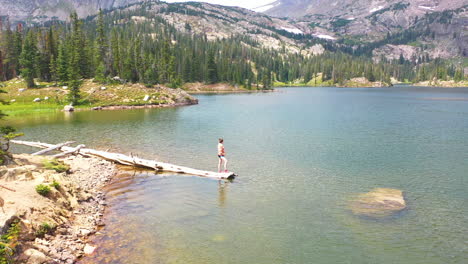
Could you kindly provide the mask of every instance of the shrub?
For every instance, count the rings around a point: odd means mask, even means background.
[[[56,189],[58,190],[60,187],[60,183],[55,180],[53,180],[53,181],[50,185]]]
[[[70,168],[69,166],[63,163],[63,162],[56,159],[51,159],[53,160],[45,160],[44,159],[43,164],[46,169],[54,170],[57,172],[61,173],[62,172],[67,172]]]
[[[13,263],[12,261],[12,257],[14,253],[19,236],[20,232],[20,227],[17,220],[13,222],[8,230],[5,234],[0,237],[0,264],[6,264]]]
[[[42,184],[40,184],[36,186],[36,189],[37,193],[43,196],[47,196],[50,192],[51,190],[49,186]]]
[[[39,237],[44,237],[45,234],[50,234],[53,230],[54,228],[55,227],[47,223],[42,223],[39,227],[37,231],[36,232],[36,236]]]

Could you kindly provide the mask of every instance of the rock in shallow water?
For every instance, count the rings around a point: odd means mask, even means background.
[[[389,216],[406,208],[406,202],[404,198],[403,193],[401,190],[385,188],[376,188],[371,191],[367,193],[358,194],[355,198],[350,201],[350,206],[351,210],[354,214],[359,215],[379,218]]]
[[[86,244],[84,248],[84,254],[88,254],[86,255],[92,254],[95,250],[97,248],[88,244]]]

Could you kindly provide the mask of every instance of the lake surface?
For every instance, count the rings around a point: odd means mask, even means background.
[[[26,135],[23,139],[55,143],[73,139],[92,147],[124,152],[207,170],[216,170],[217,162],[216,149],[218,137],[224,137],[230,169],[240,175],[232,182],[218,181],[199,177],[145,172],[124,172],[107,188],[109,208],[105,217],[106,226],[91,241],[99,246],[95,255],[84,259],[81,263],[245,263],[266,264],[279,263],[466,263],[468,253],[468,89],[395,87],[386,89],[366,88],[285,88],[273,93],[215,95],[199,95],[200,105],[176,108],[92,112],[60,113],[13,121]],[[366,192],[377,187],[396,188],[404,191],[409,209],[390,218],[379,220],[354,216],[347,207],[347,201],[355,193]]]

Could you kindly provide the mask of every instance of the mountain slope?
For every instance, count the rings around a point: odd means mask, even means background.
[[[385,55],[389,58],[393,58],[402,54],[408,59],[414,56],[418,57],[427,54],[433,58],[437,57],[448,58],[465,56],[468,52],[468,38],[466,31],[468,13],[466,0],[331,0],[279,0],[266,6],[264,13],[274,16],[286,16],[300,28],[310,27],[315,35],[331,37],[343,43],[347,43],[355,48],[359,45],[367,45],[371,42],[381,42],[380,46],[372,45],[376,48],[382,48],[376,52],[376,56]],[[403,39],[389,44],[398,44],[400,47],[384,46],[387,40],[399,35],[408,35]]]
[[[391,60],[402,55],[408,60],[420,57],[441,58],[464,57],[468,52],[468,36],[465,31],[468,15],[467,6],[463,6],[466,0],[304,0],[279,0],[255,9],[265,13],[257,13],[247,9],[196,2],[184,3],[168,3],[157,1],[123,0],[0,0],[0,16],[10,16],[10,21],[26,20],[26,24],[47,21],[54,17],[64,20],[68,19],[70,11],[76,10],[81,18],[96,13],[99,8],[110,9],[105,12],[125,12],[136,9],[145,9],[148,15],[160,17],[179,30],[191,30],[197,34],[205,34],[209,40],[225,38],[235,35],[246,37],[256,42],[255,45],[278,50],[283,48],[291,52],[307,54],[322,54],[325,49],[333,51],[340,50],[359,55],[364,54],[379,59],[382,55]],[[133,17],[130,22],[144,21],[147,17]],[[287,18],[278,18],[278,16],[290,16]]]
[[[127,5],[132,3],[141,2],[143,0],[0,0],[0,16],[8,16],[13,21],[22,21],[32,19],[38,19],[42,20],[51,19],[55,17],[59,19],[67,19],[71,11],[76,11],[80,17],[87,17],[85,16],[96,14],[99,8],[105,9],[109,9]]]
[[[407,5],[405,14],[412,16],[418,15],[422,15],[427,12],[436,11],[441,11],[449,9],[454,9],[462,6],[466,4],[466,0],[356,0],[278,0],[266,6],[272,6],[264,11],[266,14],[279,17],[300,17],[310,15],[322,15],[330,17],[347,15],[355,18],[368,16],[368,15],[390,7],[396,4]]]

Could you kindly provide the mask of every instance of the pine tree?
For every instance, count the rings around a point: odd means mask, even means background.
[[[58,56],[56,64],[56,68],[57,80],[58,81],[62,83],[66,83],[69,79],[69,67],[68,58],[66,50],[65,44],[66,43],[63,42],[59,43],[58,52]]]
[[[52,55],[50,59],[50,63],[49,67],[50,71],[50,80],[56,83],[58,79],[57,74],[57,65],[54,54]]]
[[[0,126],[0,165],[7,165],[14,159],[9,151],[10,145],[10,140],[23,135],[22,133],[16,133],[16,129],[10,126]],[[0,119],[2,119],[7,115],[1,111],[0,112]],[[0,104],[6,104],[8,103],[0,99]],[[0,89],[0,93],[6,93],[4,90]],[[3,84],[1,82],[0,84],[0,88],[3,88]]]
[[[99,83],[103,83],[103,85],[106,81],[106,79],[105,72],[106,74],[105,66],[103,61],[99,61],[95,73],[95,78],[94,76],[95,81]]]
[[[121,67],[121,52],[120,47],[119,36],[116,30],[114,28],[111,34],[111,43],[112,63],[112,68],[111,73],[115,76],[121,75],[122,70]]]
[[[36,86],[35,85],[34,79],[37,75],[38,50],[37,49],[36,37],[33,31],[31,29],[26,36],[20,59],[20,62],[22,66],[21,73],[27,84],[27,88],[32,88]]]
[[[106,57],[107,43],[107,39],[105,34],[104,21],[102,9],[99,9],[98,19],[97,24],[97,36],[96,40],[98,48],[97,59],[99,61],[104,61]]]
[[[463,81],[464,79],[463,68],[460,68],[456,69],[454,76],[454,80],[457,82]]]
[[[76,13],[71,14],[71,19],[73,26],[71,44],[70,51],[71,49],[70,58],[70,62],[68,70],[69,70],[68,74],[69,82],[70,89],[68,95],[68,101],[73,105],[79,104],[80,98],[80,92],[81,80],[82,76],[80,72],[82,71],[81,63],[83,60],[83,51],[81,35],[81,25]]]
[[[218,82],[218,77],[217,66],[215,60],[214,52],[210,52],[208,56],[207,67],[207,79],[208,83],[213,84],[217,82]]]

